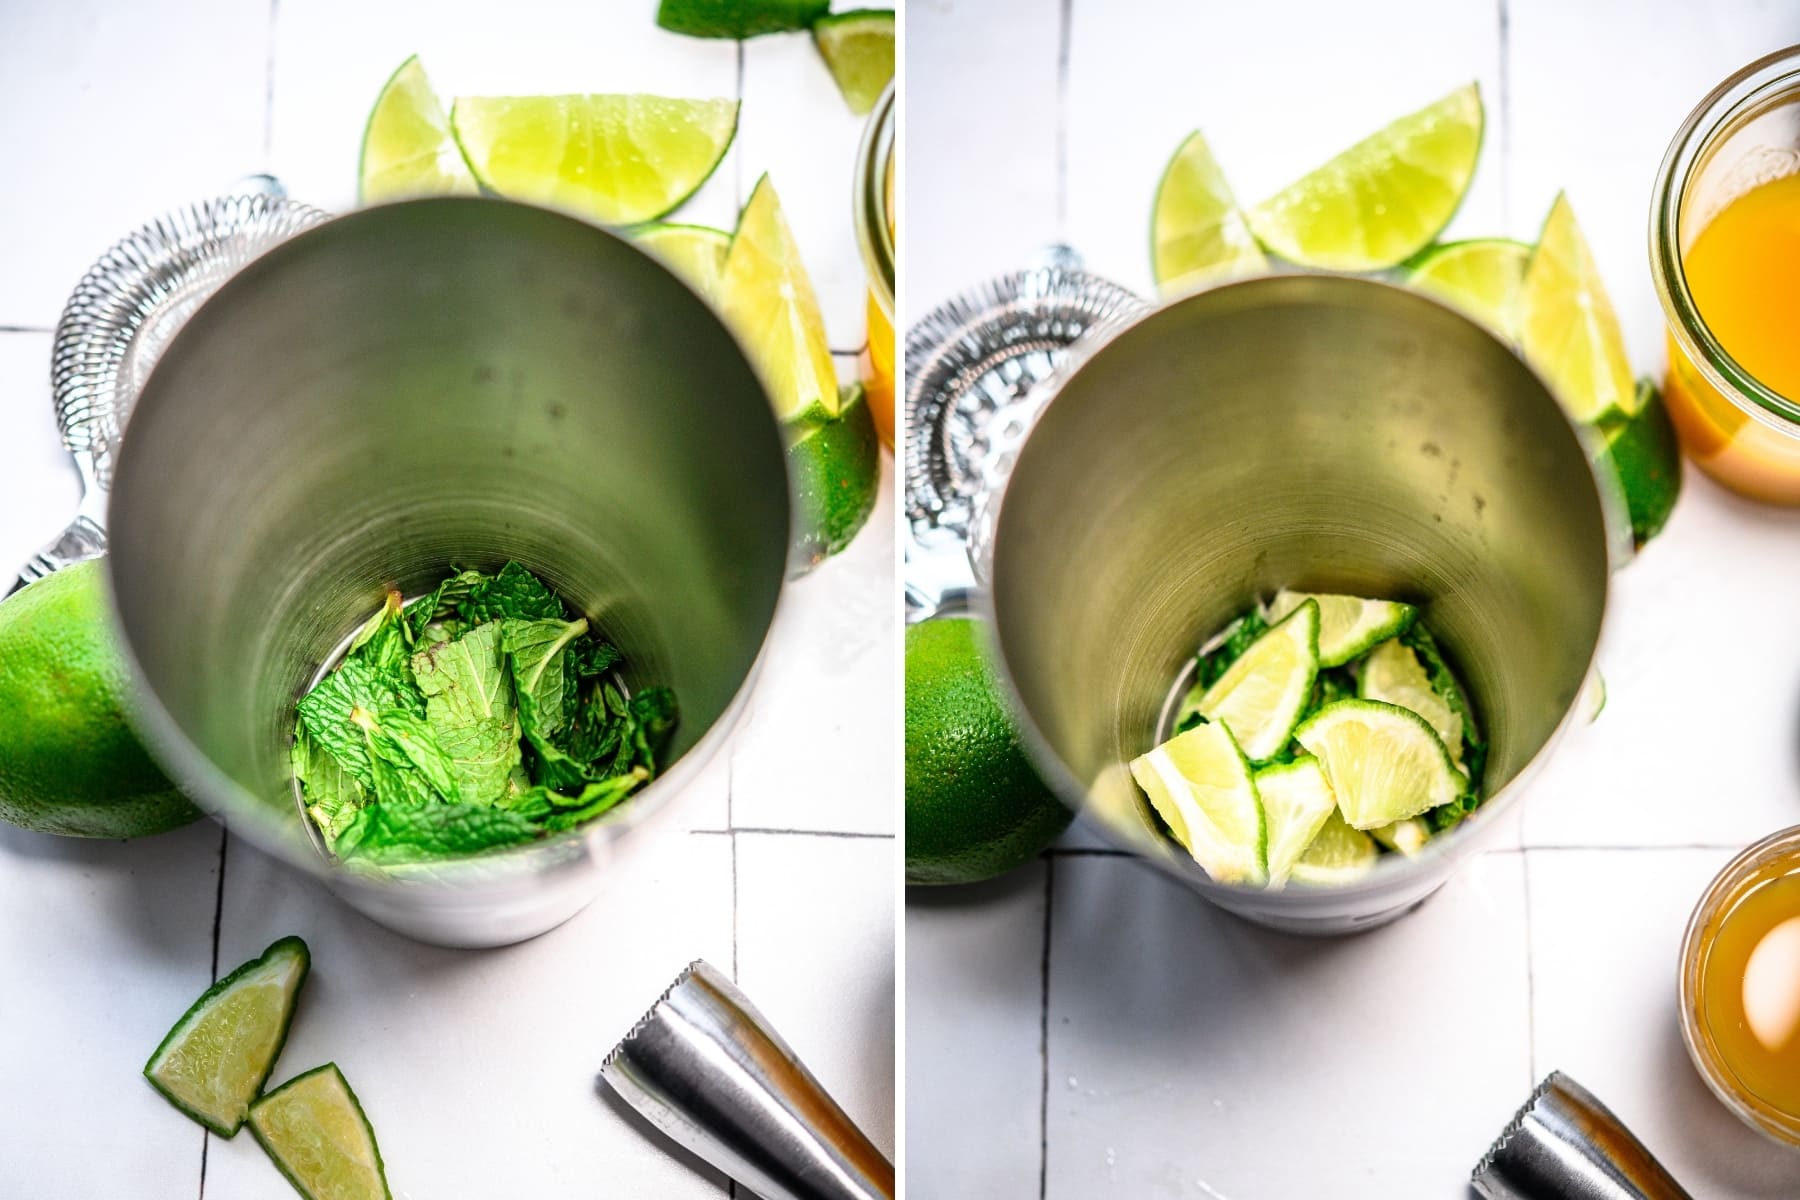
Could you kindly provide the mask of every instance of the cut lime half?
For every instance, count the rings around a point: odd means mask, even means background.
[[[696,291],[709,300],[716,297],[731,239],[729,234],[721,230],[695,225],[654,223],[632,230],[632,238],[667,265]]]
[[[1394,601],[1370,600],[1348,595],[1305,593],[1281,589],[1270,604],[1269,619],[1273,623],[1284,618],[1310,599],[1317,603],[1319,610],[1318,656],[1320,667],[1339,667],[1360,656],[1378,643],[1398,635],[1411,625],[1416,616],[1414,606]]]
[[[1283,749],[1309,700],[1318,671],[1319,606],[1307,601],[1263,634],[1233,662],[1211,687],[1201,690],[1198,684],[1186,697],[1177,718],[1178,727],[1195,711],[1210,721],[1224,723],[1253,762],[1265,762]]]
[[[143,1072],[151,1084],[183,1112],[221,1136],[231,1137],[243,1123],[282,1049],[292,1018],[296,996],[309,970],[310,956],[306,944],[295,936],[275,941],[261,956],[241,965],[209,988],[176,1023],[147,1062]]]
[[[1295,865],[1336,810],[1335,796],[1317,760],[1310,756],[1300,756],[1291,762],[1263,768],[1255,774],[1256,788],[1264,809],[1268,832],[1268,887],[1278,888],[1287,880]]]
[[[327,1063],[290,1080],[257,1101],[248,1115],[251,1131],[283,1175],[309,1200],[391,1200],[374,1132],[355,1095],[335,1063]]]
[[[1264,271],[1268,264],[1204,136],[1197,130],[1182,143],[1164,171],[1156,192],[1152,218],[1151,250],[1154,279],[1163,295],[1182,294],[1214,281]]]
[[[860,9],[822,16],[811,26],[815,43],[851,111],[859,116],[870,112],[895,72],[895,24],[893,10]]]
[[[1405,708],[1423,717],[1438,735],[1454,765],[1463,768],[1464,723],[1462,716],[1433,686],[1428,673],[1415,651],[1397,639],[1380,644],[1371,652],[1362,667],[1358,689],[1360,697]]]
[[[1557,195],[1526,271],[1519,303],[1519,341],[1526,359],[1542,374],[1571,418],[1586,425],[1634,415],[1643,401],[1634,384],[1621,326],[1566,195]]]
[[[478,193],[478,185],[452,135],[446,113],[416,54],[403,62],[384,85],[366,123],[359,160],[359,202],[365,204],[418,196]]]
[[[1420,256],[1406,277],[1406,282],[1416,289],[1445,301],[1509,340],[1517,321],[1518,301],[1532,247],[1510,239],[1493,238],[1458,241],[1433,247]]]
[[[1248,224],[1265,247],[1290,262],[1318,268],[1351,271],[1376,271],[1397,265],[1427,246],[1453,218],[1473,178],[1482,142],[1484,111],[1477,86],[1471,82],[1419,111],[1398,119],[1248,211]]]
[[[1357,698],[1328,705],[1302,724],[1293,735],[1307,751],[1318,758],[1337,798],[1340,813],[1351,827],[1366,830],[1401,821],[1457,799],[1466,788],[1466,779],[1453,765],[1439,737],[1424,719],[1406,708]]]
[[[723,99],[684,99],[632,94],[457,98],[449,118],[456,141],[481,184],[502,196],[563,209],[607,225],[628,225],[654,220],[680,205],[712,175],[734,138],[738,116],[738,101]]]
[[[1290,877],[1292,882],[1318,887],[1339,886],[1356,881],[1374,869],[1379,859],[1379,849],[1369,834],[1350,827],[1337,812],[1333,811],[1328,816],[1317,835],[1293,867]]]
[[[745,346],[769,393],[777,415],[783,422],[821,422],[836,418],[840,409],[839,386],[817,297],[771,181],[765,175],[758,183],[742,213],[728,253],[720,286],[720,304],[727,322]]]
[[[1267,879],[1267,827],[1249,763],[1228,730],[1221,724],[1204,724],[1179,735],[1130,763],[1131,772],[1175,837],[1213,880],[1222,883],[1261,886]]]

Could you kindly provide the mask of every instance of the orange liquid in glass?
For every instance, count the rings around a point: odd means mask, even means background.
[[[864,364],[864,376],[866,400],[880,440],[891,450],[895,447],[895,363],[896,351],[894,330],[876,295],[871,290],[867,302],[867,347]],[[884,207],[890,239],[895,238],[893,161],[891,152],[886,166],[884,184],[885,192]]]
[[[1734,200],[1704,228],[1683,257],[1684,274],[1701,316],[1721,345],[1744,370],[1777,394],[1800,403],[1800,228],[1800,174],[1762,184]],[[1685,449],[1698,465],[1727,486],[1751,497],[1784,504],[1800,504],[1800,429],[1786,432],[1760,423],[1718,392],[1684,355],[1672,336],[1666,402]]]
[[[1702,1027],[1743,1098],[1800,1121],[1800,859],[1790,858],[1764,866],[1746,884],[1736,901],[1722,910],[1702,933],[1704,947],[1697,1001]]]

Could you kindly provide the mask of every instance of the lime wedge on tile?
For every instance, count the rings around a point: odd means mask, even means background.
[[[710,299],[716,296],[731,238],[729,234],[721,230],[695,225],[652,223],[633,230],[631,238],[658,258],[699,293]]]
[[[478,186],[452,135],[444,109],[416,55],[405,60],[384,85],[366,123],[359,160],[359,202],[366,204],[418,196],[477,193]]]
[[[261,1098],[250,1108],[249,1123],[253,1134],[282,1173],[307,1200],[392,1200],[372,1127],[355,1095],[335,1063],[329,1063],[293,1078]]]
[[[775,33],[806,29],[825,14],[830,0],[660,0],[656,23],[666,30],[694,37],[740,39]]]
[[[1461,240],[1432,247],[1419,257],[1405,278],[1408,284],[1457,308],[1509,340],[1517,318],[1518,299],[1532,250],[1531,246],[1507,238]]]
[[[1383,128],[1247,212],[1250,228],[1267,249],[1291,262],[1318,268],[1351,271],[1374,271],[1398,265],[1428,245],[1452,219],[1473,178],[1483,136],[1483,109],[1477,85],[1471,83]]]
[[[1378,643],[1396,636],[1411,625],[1416,615],[1415,607],[1401,602],[1365,599],[1347,595],[1305,593],[1282,589],[1272,600],[1268,618],[1272,623],[1281,620],[1309,599],[1317,603],[1319,610],[1318,654],[1320,667],[1340,666],[1360,656]]]
[[[1366,830],[1410,818],[1461,797],[1468,783],[1451,761],[1439,737],[1422,717],[1405,708],[1357,698],[1330,704],[1301,724],[1293,735],[1304,749],[1319,759],[1336,796],[1341,814],[1351,827]]]
[[[1318,833],[1293,867],[1290,876],[1290,881],[1318,887],[1338,886],[1352,882],[1373,870],[1379,859],[1379,848],[1368,834],[1350,827],[1337,812],[1332,811]]]
[[[1162,295],[1185,293],[1213,281],[1266,270],[1267,262],[1202,134],[1196,130],[1180,145],[1161,177],[1153,206],[1151,246],[1153,274]]]
[[[1225,725],[1203,723],[1130,762],[1130,771],[1176,839],[1214,881],[1260,887],[1267,879],[1267,829],[1250,765]]]
[[[1618,483],[1629,520],[1634,546],[1639,549],[1663,530],[1682,490],[1682,458],[1673,426],[1658,389],[1649,379],[1639,379],[1634,400],[1637,409],[1609,430],[1597,464]]]
[[[1298,860],[1313,842],[1328,818],[1336,813],[1336,799],[1317,760],[1304,754],[1288,763],[1269,766],[1256,772],[1255,783],[1267,822],[1269,888],[1280,887],[1288,878]]]
[[[860,115],[870,112],[895,72],[895,23],[893,10],[860,9],[822,16],[811,26],[815,43],[852,113]]]
[[[758,182],[742,213],[725,262],[719,293],[722,313],[758,369],[779,418],[786,423],[816,424],[836,418],[840,410],[839,386],[817,297],[771,181],[766,175]]]
[[[143,1069],[147,1080],[179,1109],[220,1136],[231,1137],[242,1124],[275,1063],[286,1038],[298,991],[309,970],[310,958],[306,944],[295,936],[276,941],[259,957],[241,965],[209,988],[187,1011],[165,1037]]]
[[[1585,424],[1632,416],[1645,399],[1636,389],[1619,321],[1566,195],[1559,194],[1546,220],[1536,248],[1528,264],[1519,303],[1519,340],[1526,359],[1542,374],[1571,418]]]
[[[1186,697],[1176,720],[1179,727],[1193,712],[1227,726],[1252,762],[1266,762],[1283,749],[1309,700],[1318,670],[1319,605],[1307,601],[1265,632],[1240,655],[1211,686],[1202,690],[1197,684]]]
[[[453,103],[449,124],[480,184],[504,197],[567,210],[603,224],[628,225],[654,220],[680,205],[710,177],[733,141],[738,119],[738,101],[723,99],[686,99],[634,94],[497,97],[460,97]]]
[[[1462,715],[1433,686],[1430,676],[1414,650],[1397,639],[1377,645],[1362,666],[1358,689],[1360,697],[1409,709],[1426,720],[1438,735],[1453,763],[1460,769],[1463,765],[1464,724]]]

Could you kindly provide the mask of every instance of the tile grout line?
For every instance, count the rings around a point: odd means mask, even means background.
[[[1509,0],[1497,0],[1500,127],[1500,145],[1501,227],[1509,235],[1513,232],[1510,221],[1511,209],[1511,149],[1512,135],[1510,115],[1511,86],[1510,27]]]
[[[1045,861],[1045,901],[1040,979],[1041,985],[1040,1041],[1040,1155],[1039,1200],[1046,1200],[1048,1178],[1048,1109],[1049,1075],[1050,990],[1053,890],[1055,860],[1048,857]]]
[[[769,836],[784,836],[868,840],[894,840],[896,835],[892,833],[835,830],[820,830],[753,826],[735,827],[724,829],[693,829],[686,831],[692,835],[707,835],[716,836],[746,834]]]
[[[46,334],[54,332],[51,327],[20,324],[0,324],[0,334]]]
[[[215,897],[215,911],[212,932],[212,941],[210,967],[210,983],[217,983],[227,854],[230,834],[227,828],[221,826],[218,856],[218,874]],[[199,1186],[199,1200],[204,1200],[204,1196],[210,1140],[210,1130],[203,1130]]]
[[[265,104],[263,138],[263,153],[265,170],[269,168],[273,139],[273,112],[275,85],[275,51],[279,4],[280,0],[270,0],[268,30],[265,61]]]
[[[1073,0],[1060,0],[1057,63],[1057,111],[1055,168],[1056,172],[1056,225],[1058,242],[1069,243],[1068,227],[1068,80],[1072,35],[1072,16]]]
[[[1522,850],[1520,863],[1524,910],[1523,917],[1527,994],[1527,1055],[1528,1069],[1527,1092],[1536,1087],[1537,1079],[1535,1028],[1535,986],[1534,941],[1532,933],[1531,858],[1529,850]]]
[[[743,186],[743,157],[741,151],[741,141],[734,135],[732,143],[734,206],[740,215],[745,202]],[[740,39],[736,44],[736,96],[739,106],[739,119],[741,123],[741,111],[744,98],[744,85],[746,54],[744,41]]]

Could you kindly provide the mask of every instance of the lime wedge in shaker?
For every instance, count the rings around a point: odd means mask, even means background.
[[[1293,737],[1321,762],[1347,824],[1363,831],[1412,817],[1459,798],[1467,788],[1466,778],[1452,763],[1438,735],[1419,714],[1394,705],[1359,699],[1330,704],[1300,725]]]
[[[450,131],[446,114],[416,54],[404,61],[384,85],[366,123],[359,162],[359,202],[370,203],[419,196],[477,193],[478,187]]]
[[[1317,603],[1319,610],[1318,655],[1320,667],[1339,667],[1360,656],[1378,643],[1396,636],[1411,625],[1416,615],[1415,607],[1401,602],[1370,600],[1347,595],[1305,593],[1281,589],[1270,604],[1269,620],[1276,623],[1310,599]]]
[[[1161,177],[1154,201],[1151,244],[1153,275],[1163,295],[1172,295],[1192,290],[1212,281],[1266,270],[1267,262],[1202,134],[1196,130],[1180,145]]]
[[[860,115],[869,113],[895,73],[895,21],[893,10],[860,9],[822,16],[811,26],[815,43],[852,113]]]
[[[1632,416],[1646,399],[1635,388],[1621,326],[1566,195],[1557,195],[1526,271],[1519,303],[1519,339],[1525,358],[1542,374],[1571,418],[1585,424]]]
[[[250,1130],[282,1173],[307,1200],[391,1200],[380,1152],[371,1126],[356,1096],[335,1063],[328,1063],[292,1079],[264,1096],[250,1109]]]
[[[1532,247],[1504,237],[1452,242],[1433,247],[1418,258],[1405,279],[1409,285],[1458,308],[1503,337],[1510,339],[1517,319],[1517,305]]]
[[[1360,697],[1406,708],[1424,718],[1438,735],[1452,761],[1459,769],[1463,767],[1464,724],[1462,715],[1435,689],[1425,668],[1414,651],[1398,639],[1377,645],[1362,665],[1358,689]]]
[[[1291,869],[1290,881],[1318,887],[1337,886],[1352,882],[1373,870],[1379,858],[1379,848],[1368,834],[1350,827],[1337,812],[1333,811],[1328,816],[1315,838]]]
[[[632,230],[632,238],[659,259],[704,297],[711,299],[716,296],[731,238],[725,231],[694,225],[653,223]]]
[[[311,966],[308,948],[300,938],[290,937],[276,941],[259,957],[235,969],[208,989],[188,1010],[164,1038],[143,1070],[150,1083],[179,1109],[214,1132],[229,1138],[239,1129],[273,1067],[286,1038],[298,992]]]
[[[731,144],[737,127],[738,101],[725,99],[686,99],[634,94],[497,97],[459,97],[453,104],[449,122],[458,143],[480,184],[505,197],[565,209],[603,224],[628,225],[654,220],[680,205],[710,177]]]
[[[1336,811],[1335,797],[1317,759],[1303,755],[1288,763],[1270,766],[1255,772],[1255,785],[1264,810],[1268,833],[1268,887],[1278,888],[1287,880],[1297,862],[1314,840],[1326,822]]]
[[[1374,271],[1398,265],[1428,245],[1454,216],[1473,178],[1483,136],[1483,108],[1477,86],[1471,82],[1419,111],[1400,118],[1248,211],[1249,226],[1267,249],[1291,262],[1331,270]]]
[[[1130,771],[1176,839],[1214,881],[1260,887],[1267,879],[1267,827],[1249,763],[1226,727],[1203,723],[1130,762]]]
[[[1433,835],[1431,827],[1422,817],[1413,817],[1408,819],[1372,828],[1368,832],[1379,844],[1408,857],[1418,854]]]
[[[1226,725],[1252,762],[1265,762],[1281,751],[1309,701],[1318,670],[1319,605],[1308,600],[1260,636],[1211,686],[1202,690],[1198,684],[1187,694],[1177,718],[1178,728],[1193,713]]]

